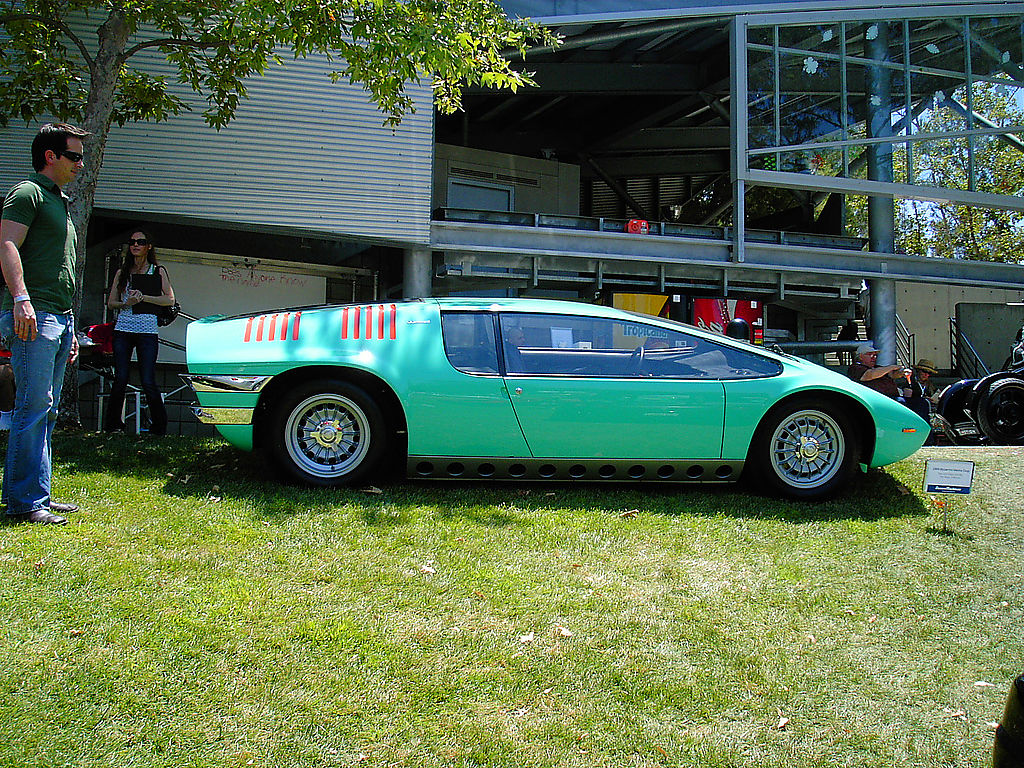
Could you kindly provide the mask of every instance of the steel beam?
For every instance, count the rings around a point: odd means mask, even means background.
[[[482,263],[534,257],[559,257],[565,269],[582,269],[588,260],[609,259],[624,262],[636,262],[656,277],[659,264],[715,268],[729,267],[733,275],[767,273],[776,286],[780,272],[786,274],[786,289],[803,277],[845,282],[850,279],[886,279],[1019,290],[1024,289],[1024,265],[933,258],[831,248],[826,246],[779,244],[753,241],[749,232],[745,242],[744,263],[737,264],[731,260],[731,244],[728,240],[697,237],[675,237],[490,224],[475,222],[435,221],[431,223],[431,246],[435,251],[472,256]]]

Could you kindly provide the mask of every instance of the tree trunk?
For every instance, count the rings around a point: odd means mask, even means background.
[[[115,8],[98,31],[99,47],[90,69],[90,89],[82,128],[92,135],[85,140],[86,160],[84,168],[68,191],[72,198],[70,213],[77,231],[77,243],[76,290],[73,303],[74,318],[79,318],[82,302],[87,250],[87,237],[97,182],[114,107],[115,95],[124,58],[129,29],[123,13]],[[58,425],[62,428],[77,429],[81,427],[79,404],[79,371],[77,363],[68,366],[65,376],[58,416]]]

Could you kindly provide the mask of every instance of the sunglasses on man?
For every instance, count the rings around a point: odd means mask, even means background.
[[[84,158],[84,154],[72,151],[66,149],[57,153],[58,158],[62,155],[70,160],[74,163],[82,162]]]

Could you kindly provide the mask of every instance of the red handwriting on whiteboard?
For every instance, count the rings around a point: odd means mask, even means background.
[[[221,282],[227,282],[247,287],[256,288],[275,285],[279,286],[302,287],[308,283],[308,279],[304,277],[279,274],[242,269],[231,267],[222,267],[221,272]]]

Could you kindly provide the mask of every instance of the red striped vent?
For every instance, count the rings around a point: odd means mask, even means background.
[[[247,318],[243,339],[243,342],[279,341],[298,340],[301,312],[286,312]]]

